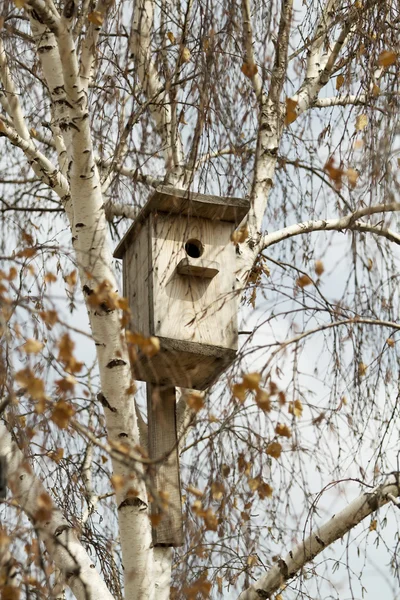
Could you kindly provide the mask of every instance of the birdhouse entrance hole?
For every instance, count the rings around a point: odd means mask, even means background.
[[[186,242],[185,246],[185,250],[188,256],[192,258],[198,258],[202,255],[204,251],[204,247],[203,245],[199,240],[195,239],[190,239]]]

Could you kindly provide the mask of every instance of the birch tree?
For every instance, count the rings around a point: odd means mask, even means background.
[[[344,578],[354,598],[369,590],[363,578],[372,544],[381,544],[385,578],[398,586],[395,526],[400,493],[398,477],[398,259],[398,82],[399,12],[394,0],[215,1],[2,0],[0,22],[0,210],[2,218],[1,321],[0,475],[8,481],[1,512],[0,559],[2,598],[52,598],[152,600],[211,598],[339,597]],[[142,387],[132,379],[133,342],[125,332],[130,316],[113,250],[149,196],[163,183],[184,190],[250,198],[250,213],[232,236],[237,258],[236,280],[240,302],[240,349],[235,363],[206,393],[180,389],[177,413],[185,539],[183,548],[152,546],[151,500],[165,510],[169,501],[152,488]],[[158,341],[135,336],[135,342],[156,352]]]

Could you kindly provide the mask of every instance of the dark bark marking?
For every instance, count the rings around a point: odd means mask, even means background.
[[[101,393],[101,392],[97,394],[97,398],[100,403],[101,403],[103,407],[108,409],[112,412],[116,413],[117,411],[117,409],[116,408],[111,406],[105,396]]]
[[[119,366],[123,366],[127,364],[124,360],[120,359],[112,359],[106,366],[111,369],[112,368]]]
[[[123,500],[119,506],[118,505],[118,510],[128,506],[133,506],[137,507],[142,511],[147,509],[147,504],[144,502],[138,497],[130,497]]]

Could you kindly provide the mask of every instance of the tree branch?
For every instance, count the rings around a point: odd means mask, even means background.
[[[41,482],[31,469],[26,460],[4,423],[0,421],[0,453],[7,458],[7,478],[15,499],[33,522],[41,540],[45,543],[50,556],[62,573],[67,583],[78,600],[114,600],[112,596],[77,537],[72,527],[57,508],[53,505],[49,510],[45,520],[40,519],[38,515],[41,500],[45,501],[48,497],[48,493]]]
[[[398,497],[400,493],[398,483],[385,483],[370,492],[364,493],[326,523],[320,527],[306,539],[291,550],[284,559],[280,559],[269,571],[247,589],[240,594],[239,600],[259,600],[263,598],[270,598],[272,594],[298,573],[307,563],[313,559],[331,544],[342,537],[367,517],[391,500],[390,496]]]

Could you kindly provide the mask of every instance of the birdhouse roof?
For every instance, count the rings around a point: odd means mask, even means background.
[[[122,258],[125,253],[127,247],[134,236],[138,226],[143,223],[150,213],[157,212],[172,214],[187,215],[191,217],[198,217],[213,220],[229,222],[233,224],[232,231],[236,228],[248,213],[250,206],[249,200],[244,198],[214,196],[191,192],[169,186],[159,186],[140,211],[134,222],[118,245],[114,253],[114,258]]]

